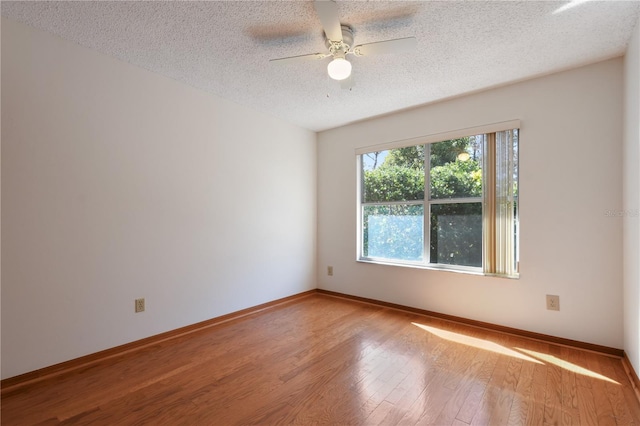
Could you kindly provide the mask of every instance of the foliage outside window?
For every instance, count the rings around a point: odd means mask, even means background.
[[[508,131],[470,136],[438,142],[365,153],[360,156],[361,174],[361,188],[360,211],[361,217],[360,260],[366,260],[472,270],[516,277],[518,256],[517,181],[518,129]]]

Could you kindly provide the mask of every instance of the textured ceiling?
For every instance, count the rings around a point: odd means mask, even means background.
[[[351,57],[356,85],[351,91],[343,90],[326,76],[326,65],[329,59],[285,65],[270,64],[269,59],[326,51],[321,26],[311,1],[119,2],[1,2],[2,16],[37,27],[98,51],[315,131],[323,130],[370,117],[617,56],[623,55],[640,10],[639,1],[591,1],[558,13],[552,13],[568,2],[450,1],[398,2],[394,1],[337,1],[342,23],[353,27],[356,45],[415,35],[418,46],[415,52],[371,57]]]

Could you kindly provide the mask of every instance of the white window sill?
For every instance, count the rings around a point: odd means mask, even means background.
[[[519,279],[518,275],[514,276],[510,276],[484,273],[480,267],[470,267],[439,264],[432,264],[428,265],[420,263],[408,263],[394,262],[386,260],[361,258],[362,259],[356,259],[357,262],[362,263],[375,264],[379,265],[428,270],[458,273],[470,275],[492,277],[515,279]]]

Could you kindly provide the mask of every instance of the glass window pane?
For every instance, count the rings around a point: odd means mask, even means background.
[[[422,205],[412,205],[400,204],[398,205],[371,205],[363,206],[363,256],[367,258],[378,258],[411,261],[419,261],[423,259],[423,243],[424,209]]]
[[[482,266],[482,203],[477,203],[431,204],[430,255],[430,262],[433,263],[480,267]]]
[[[363,179],[363,202],[383,202],[424,200],[424,145],[410,147],[374,152],[362,155]]]
[[[430,199],[443,199],[477,197],[482,197],[482,151],[484,135],[479,135],[438,142],[430,145]]]

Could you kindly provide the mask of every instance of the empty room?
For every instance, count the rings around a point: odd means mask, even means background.
[[[356,425],[639,425],[640,421],[640,1],[339,1],[1,1],[1,213],[0,418],[2,425],[96,424],[117,425],[351,424]]]

